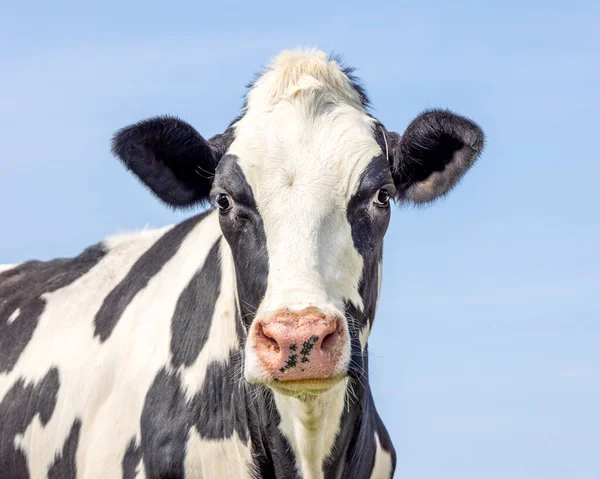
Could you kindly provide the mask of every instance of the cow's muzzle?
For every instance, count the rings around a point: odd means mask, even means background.
[[[304,383],[307,387],[318,388],[338,379],[343,371],[343,357],[348,344],[344,320],[336,315],[327,315],[317,308],[309,307],[297,312],[285,310],[258,319],[253,329],[254,348],[258,359],[269,376],[278,383]]]

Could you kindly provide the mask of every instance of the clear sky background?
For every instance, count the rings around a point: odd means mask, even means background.
[[[221,132],[238,113],[247,81],[280,49],[309,44],[342,54],[347,62],[357,67],[372,99],[374,115],[400,133],[423,108],[448,107],[477,121],[487,134],[487,148],[478,164],[450,196],[427,209],[395,209],[386,240],[382,299],[371,340],[371,382],[379,410],[399,452],[397,477],[413,479],[599,479],[600,475],[600,199],[599,115],[600,105],[600,7],[597,2],[517,1],[490,2],[446,1],[242,2],[146,2],[103,1],[101,6],[82,1],[22,2],[0,0],[0,264],[73,255],[109,234],[148,225],[159,226],[185,218],[166,209],[132,178],[109,153],[109,139],[116,129],[154,114],[179,114],[206,136]]]

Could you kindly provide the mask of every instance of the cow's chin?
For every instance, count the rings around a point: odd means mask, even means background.
[[[268,385],[272,390],[280,394],[287,396],[302,398],[321,395],[330,391],[340,384],[344,380],[345,376],[343,375],[339,375],[329,378],[307,379],[288,381],[271,381]]]

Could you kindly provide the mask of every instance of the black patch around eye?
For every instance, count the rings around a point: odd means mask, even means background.
[[[232,251],[236,273],[241,312],[244,324],[249,327],[266,291],[269,266],[266,238],[263,222],[257,207],[252,190],[235,156],[227,154],[219,164],[216,175],[214,190],[219,191],[226,191],[232,198],[234,206],[230,214],[220,216],[221,229]]]
[[[379,155],[373,159],[362,175],[356,192],[349,201],[347,213],[347,218],[351,226],[353,240],[356,248],[365,260],[372,254],[376,254],[378,247],[381,243],[389,222],[389,214],[377,219],[368,214],[367,208],[371,206],[372,200],[377,190],[386,185],[392,184],[390,168],[384,155]]]
[[[350,224],[354,246],[363,258],[363,268],[362,275],[359,285],[359,293],[363,301],[364,311],[360,312],[354,305],[347,305],[347,316],[356,329],[360,330],[373,321],[377,302],[379,281],[378,272],[383,252],[383,239],[389,225],[390,215],[389,208],[379,208],[373,204],[373,198],[377,191],[383,186],[391,183],[391,177],[390,168],[384,155],[380,155],[374,158],[361,177],[356,194],[349,201],[347,212],[347,219]],[[355,351],[360,353],[360,348]]]
[[[215,180],[213,184],[213,190],[219,193],[226,193],[232,198],[234,202],[245,204],[251,207],[256,208],[253,192],[239,164],[238,159],[235,155],[225,155],[218,164],[215,174]]]

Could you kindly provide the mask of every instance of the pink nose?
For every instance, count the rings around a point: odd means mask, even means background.
[[[274,379],[282,381],[309,379],[326,379],[334,376],[346,342],[344,334],[343,323],[337,316],[327,316],[316,308],[311,307],[298,312],[285,311],[258,321],[254,335],[256,352],[260,360],[267,371]]]

